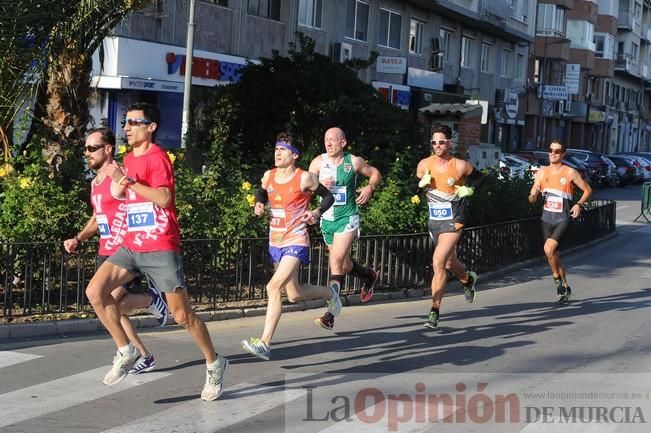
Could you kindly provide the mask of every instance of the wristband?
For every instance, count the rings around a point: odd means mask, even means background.
[[[123,185],[127,188],[129,188],[132,186],[136,183],[136,180],[133,178],[126,176],[124,176],[120,181],[120,185],[122,185],[122,182],[125,181],[125,185]]]
[[[77,240],[78,243],[83,243],[83,241],[80,237],[79,235],[75,235],[74,239]]]

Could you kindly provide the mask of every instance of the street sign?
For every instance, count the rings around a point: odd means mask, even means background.
[[[566,64],[565,79],[565,85],[569,94],[579,94],[580,74],[580,64]]]

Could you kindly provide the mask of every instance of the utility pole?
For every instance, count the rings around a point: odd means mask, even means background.
[[[187,36],[184,83],[183,104],[181,139],[181,148],[186,148],[186,140],[189,127],[190,117],[190,102],[192,78],[192,66],[193,52],[194,30],[195,24],[194,20],[195,4],[195,0],[190,0],[189,7],[189,13],[187,29]]]
[[[547,53],[548,37],[546,34],[544,37],[544,47],[542,67],[539,71],[539,86],[540,90],[539,97],[539,106],[538,125],[537,132],[538,138],[538,142],[536,146],[537,149],[542,149],[544,144],[545,137],[545,123],[543,115],[544,105],[544,90],[545,82],[544,78],[546,70],[547,60]]]

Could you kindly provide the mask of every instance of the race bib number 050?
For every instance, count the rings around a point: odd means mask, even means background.
[[[453,214],[452,209],[451,202],[445,202],[441,203],[428,203],[429,209],[429,218],[432,220],[442,221],[443,220],[449,220],[453,219]]]

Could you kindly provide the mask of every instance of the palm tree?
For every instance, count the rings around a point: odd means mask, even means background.
[[[130,12],[148,6],[154,0],[15,0],[0,4],[0,138],[3,142],[5,162],[10,158],[11,139],[8,134],[21,105],[31,97],[35,99],[34,117],[45,126],[47,143],[43,152],[54,171],[69,152],[74,151],[85,130],[90,118],[88,104],[92,66],[92,55],[120,21]]]

